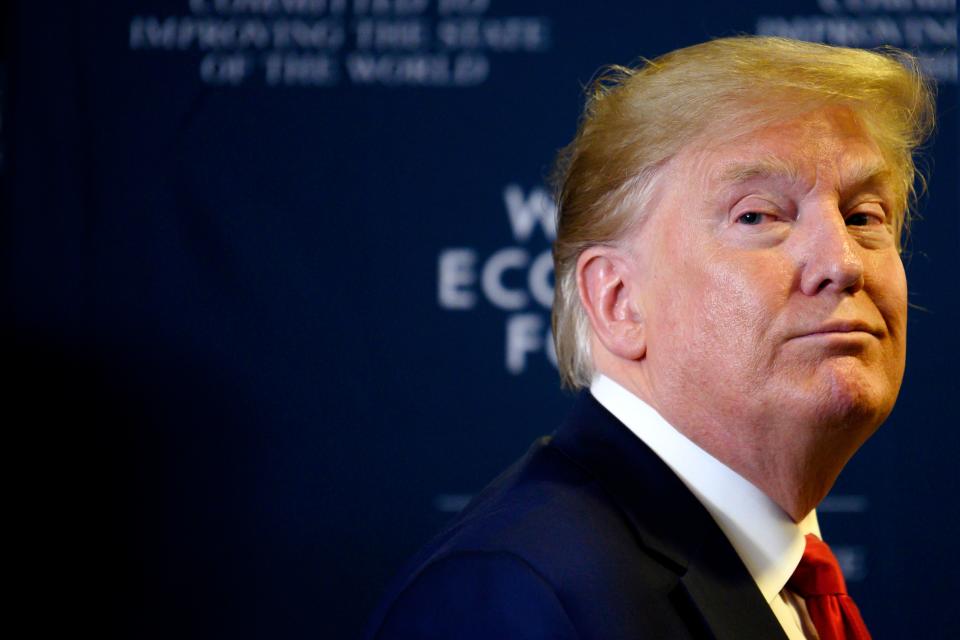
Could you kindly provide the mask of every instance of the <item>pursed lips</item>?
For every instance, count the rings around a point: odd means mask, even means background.
[[[793,337],[797,338],[823,336],[864,333],[878,338],[882,337],[883,332],[865,322],[857,320],[831,320],[811,330],[801,332]]]

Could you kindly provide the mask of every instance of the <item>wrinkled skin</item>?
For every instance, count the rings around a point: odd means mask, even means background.
[[[904,371],[907,297],[905,276],[895,239],[893,182],[880,152],[851,111],[831,106],[712,145],[694,145],[680,152],[662,170],[650,215],[622,247],[629,256],[624,295],[642,328],[643,354],[630,360],[602,355],[597,366],[657,408],[671,424],[761,488],[798,521],[828,492],[842,467],[892,410]]]

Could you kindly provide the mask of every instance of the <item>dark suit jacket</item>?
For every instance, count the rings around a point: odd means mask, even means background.
[[[405,638],[510,639],[672,639],[785,640],[786,636],[742,562],[710,515],[670,469],[646,446],[587,392],[581,393],[568,419],[552,437],[538,440],[527,454],[487,487],[435,540],[419,553],[399,577],[371,621],[366,638],[380,640]]]

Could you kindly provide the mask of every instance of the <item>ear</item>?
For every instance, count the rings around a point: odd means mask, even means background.
[[[606,246],[594,246],[585,250],[578,259],[577,276],[580,299],[589,317],[594,334],[607,350],[618,357],[630,360],[641,360],[646,354],[646,334],[641,302],[631,268],[631,260],[618,248]]]

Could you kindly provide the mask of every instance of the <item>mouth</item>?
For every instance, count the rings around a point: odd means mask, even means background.
[[[822,324],[811,330],[805,331],[796,335],[796,338],[818,337],[831,338],[831,337],[840,338],[847,337],[854,338],[866,336],[881,337],[882,331],[862,321],[852,320],[833,320]]]

